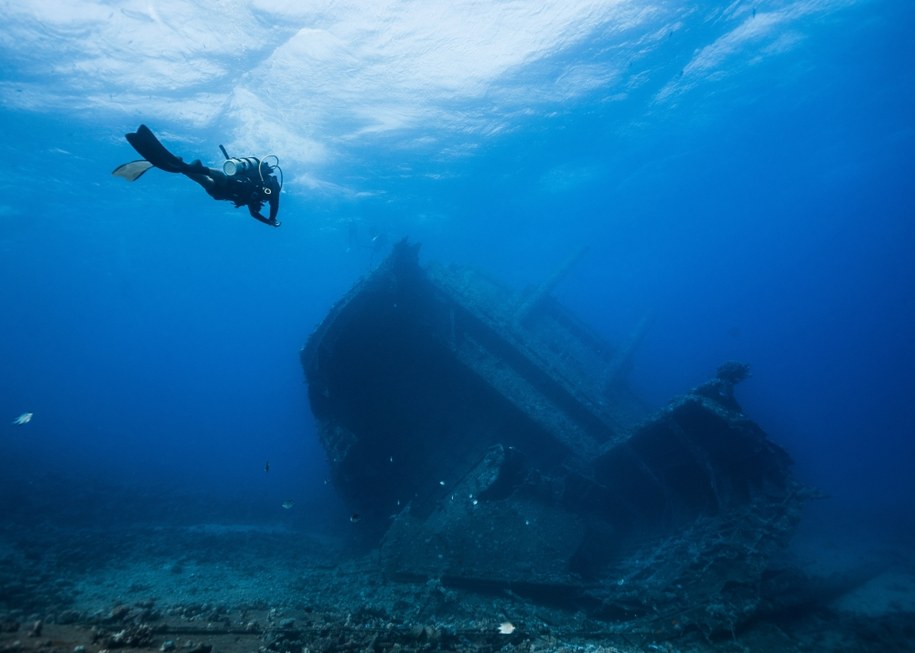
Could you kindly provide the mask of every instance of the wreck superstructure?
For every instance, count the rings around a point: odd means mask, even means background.
[[[468,268],[418,265],[418,247],[401,241],[382,264],[335,305],[301,351],[310,401],[337,488],[359,516],[366,537],[380,547],[388,576],[408,580],[438,579],[443,583],[485,590],[504,588],[549,600],[585,605],[603,616],[647,614],[646,602],[686,610],[665,584],[689,585],[692,598],[731,589],[737,602],[754,603],[753,590],[771,554],[779,549],[793,529],[801,502],[786,453],[740,410],[732,389],[746,374],[745,365],[725,364],[714,379],[652,415],[623,382],[641,327],[626,345],[612,346],[558,304],[549,294],[559,275],[532,290],[517,293]]]

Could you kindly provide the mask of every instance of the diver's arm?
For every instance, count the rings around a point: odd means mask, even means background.
[[[279,203],[280,187],[275,177],[270,176],[267,181],[267,186],[263,191],[266,196],[266,200],[269,204],[269,218],[264,218],[259,211],[262,205],[262,201],[256,204],[249,204],[249,210],[253,217],[265,223],[275,227],[281,226],[276,219],[279,207]]]
[[[269,215],[269,220],[272,222],[276,222],[276,217],[278,213],[280,190],[278,185],[275,180],[271,178],[272,183],[270,185],[271,193],[268,198],[270,208]]]
[[[264,223],[274,227],[279,227],[281,223],[277,222],[275,219],[276,212],[272,202],[271,203],[270,219],[263,216],[260,212],[260,203],[252,202],[247,205],[250,214],[254,218]]]

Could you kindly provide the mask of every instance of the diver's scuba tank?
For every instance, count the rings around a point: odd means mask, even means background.
[[[264,175],[269,175],[275,171],[279,171],[281,177],[279,183],[280,189],[282,186],[282,171],[279,166],[279,161],[277,155],[268,155],[260,159],[253,157],[246,157],[240,158],[234,157],[230,157],[222,144],[219,147],[225,158],[223,169],[224,174],[229,177],[235,177],[241,175],[247,175],[252,176],[255,171],[260,178],[261,182],[265,182]],[[270,190],[266,188],[265,193],[270,194]],[[268,163],[269,158],[273,160],[272,163]]]
[[[226,175],[231,177],[258,169],[261,163],[257,158],[251,157],[243,158],[227,158],[224,162],[223,167],[223,171]]]

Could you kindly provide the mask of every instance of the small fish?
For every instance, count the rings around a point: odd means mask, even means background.
[[[18,425],[22,425],[26,424],[30,422],[33,416],[33,412],[24,413],[11,422],[13,424]]]
[[[355,512],[353,512],[350,517],[350,522],[352,523],[356,523],[360,521],[361,517],[359,513]]]
[[[270,465],[268,460],[264,465],[264,471],[265,473],[269,473],[270,469]]]
[[[286,500],[281,504],[282,508],[286,509],[290,509],[294,506],[294,502],[291,500]]]
[[[510,635],[515,631],[516,627],[510,622],[507,621],[500,624],[498,628],[498,632],[503,635]]]

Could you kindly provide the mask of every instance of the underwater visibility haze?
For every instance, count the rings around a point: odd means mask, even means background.
[[[904,0],[737,0],[728,3],[655,0],[291,2],[0,0],[0,162],[0,500],[5,534],[0,557],[83,528],[104,530],[103,542],[131,524],[232,528],[248,525],[349,541],[360,522],[336,492],[311,413],[299,352],[336,301],[377,266],[402,238],[421,245],[420,261],[472,267],[515,288],[535,287],[583,251],[553,291],[555,298],[607,341],[625,341],[644,319],[649,327],[634,352],[627,384],[653,411],[706,380],[727,360],[749,363],[751,375],[736,391],[742,407],[793,459],[796,478],[826,496],[807,505],[800,538],[833,545],[818,556],[896,561],[915,538],[915,255],[915,6]],[[284,176],[277,229],[266,226],[182,176],[153,169],[129,184],[110,172],[138,156],[123,136],[145,123],[177,156],[221,168],[220,144],[233,156],[277,156]],[[61,556],[31,560],[48,584],[89,564]],[[0,612],[41,611],[41,592],[16,588],[28,599],[0,598]],[[915,566],[909,557],[906,576],[893,608],[915,612]],[[143,598],[84,594],[100,604]]]

